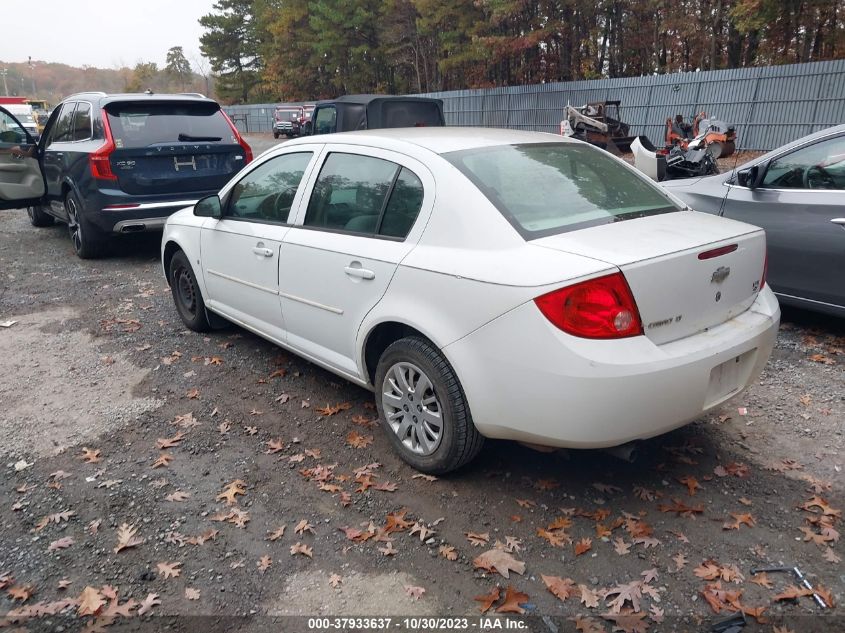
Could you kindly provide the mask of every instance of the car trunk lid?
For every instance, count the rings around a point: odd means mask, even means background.
[[[646,336],[654,342],[660,344],[683,338],[724,322],[747,310],[754,301],[760,288],[765,258],[765,234],[761,229],[746,224],[695,212],[676,212],[618,222],[542,238],[531,242],[536,245],[589,257],[617,266],[623,273],[634,296]]]
[[[163,101],[159,102],[118,102],[107,105],[106,110],[115,148],[109,156],[112,172],[117,176],[119,189],[132,195],[204,192],[218,190],[246,164],[246,154],[217,103],[201,101]]]

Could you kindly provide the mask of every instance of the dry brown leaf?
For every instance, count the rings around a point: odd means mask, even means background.
[[[35,590],[33,585],[18,585],[16,584],[7,589],[7,593],[10,598],[14,600],[18,600],[24,602],[28,600],[31,597]]]
[[[481,603],[480,608],[481,613],[485,613],[500,599],[500,591],[499,587],[495,587],[487,594],[478,595],[474,597],[473,600]]]
[[[408,534],[412,536],[418,533],[420,541],[424,541],[431,536],[435,534],[434,530],[429,528],[420,522],[415,522]]]
[[[178,577],[181,572],[180,566],[183,564],[179,562],[172,563],[164,562],[159,562],[157,565],[158,573],[165,579]]]
[[[224,491],[217,495],[216,500],[225,500],[227,505],[233,505],[237,504],[236,495],[245,495],[246,491],[244,480],[237,479],[227,485],[224,489]]]
[[[156,442],[156,448],[160,450],[171,448],[178,446],[185,436],[185,432],[180,430],[177,434],[172,437],[168,438],[158,438]]]
[[[287,525],[282,525],[273,531],[268,533],[267,540],[275,541],[281,538],[284,534]]]
[[[529,603],[529,596],[525,593],[520,592],[509,585],[508,585],[504,599],[501,605],[495,609],[497,613],[509,613],[524,614],[525,610],[519,605],[522,603]]]
[[[424,594],[426,590],[422,587],[409,585],[404,585],[405,593],[410,597],[415,600],[419,600]]]
[[[841,558],[835,553],[831,547],[826,547],[823,556],[826,561],[833,563],[837,563],[841,562]]]
[[[117,553],[125,549],[135,547],[144,543],[145,539],[136,535],[137,533],[137,529],[134,525],[130,525],[124,522],[117,530],[118,544],[114,549],[114,553]]]
[[[751,582],[768,589],[772,589],[772,582],[768,578],[766,572],[762,572],[752,576],[749,580]]]
[[[263,573],[270,567],[272,563],[272,557],[265,555],[257,562],[257,567],[259,572]]]
[[[588,538],[582,538],[576,543],[574,547],[575,555],[579,556],[592,549],[592,539]]]
[[[291,546],[290,551],[291,555],[302,554],[310,558],[313,558],[313,549],[307,545],[297,542],[295,545]]]
[[[361,435],[354,430],[347,433],[346,441],[348,445],[354,448],[364,448],[373,442],[374,438],[372,435]]]
[[[180,490],[177,490],[172,493],[167,495],[165,498],[166,501],[173,502],[183,502],[191,496],[190,493],[184,492]]]
[[[171,454],[162,452],[159,456],[153,463],[152,468],[167,467],[174,457]]]
[[[53,551],[61,549],[65,549],[73,545],[75,541],[72,537],[64,537],[50,543],[48,547],[48,551]]]
[[[280,452],[285,449],[285,445],[283,441],[279,438],[280,439],[271,439],[266,442],[268,448],[265,452],[265,454],[274,454]]]
[[[200,590],[194,588],[186,587],[184,595],[187,600],[199,600],[200,596]]]
[[[90,586],[86,586],[78,598],[78,608],[77,612],[79,616],[96,615],[106,603],[98,590]]]
[[[465,536],[472,546],[480,546],[485,545],[489,543],[490,537],[489,532],[482,533],[466,532]]]
[[[790,585],[783,591],[773,597],[773,601],[790,600],[795,600],[801,597],[813,595],[813,590],[803,587],[799,587],[794,585]]]
[[[552,576],[540,575],[548,590],[562,601],[564,601],[569,597],[577,592],[574,582],[568,578],[564,579],[558,576]]]
[[[312,526],[306,519],[303,519],[295,526],[294,531],[296,534],[303,535],[306,531],[314,534],[313,524]]]
[[[686,557],[683,553],[677,553],[672,559],[675,563],[676,567],[674,571],[676,572],[680,571],[687,565],[688,561]]]
[[[614,549],[617,554],[622,555],[626,555],[630,553],[631,544],[626,543],[623,538],[616,538],[613,542]]]
[[[693,497],[700,486],[696,478],[692,476],[688,475],[678,479],[679,483],[686,485],[688,489],[688,494]]]
[[[497,572],[505,578],[509,578],[510,570],[522,575],[525,570],[525,563],[516,559],[510,554],[502,550],[494,548],[483,553],[474,559],[473,563],[476,568],[484,569],[490,572]]]
[[[394,548],[392,541],[388,540],[385,547],[377,548],[379,552],[386,556],[393,556],[399,551]]]
[[[79,457],[86,463],[97,463],[101,461],[100,455],[101,451],[98,449],[90,449],[86,447],[83,447],[83,454]]]
[[[441,545],[439,548],[439,554],[448,560],[453,561],[457,560],[458,556],[457,552],[454,547],[446,545]]]
[[[585,585],[581,584],[578,587],[580,594],[580,602],[588,608],[596,608],[599,603],[599,594]]]
[[[338,588],[342,583],[342,577],[335,573],[331,573],[329,580],[329,584],[334,588]]]
[[[154,606],[161,605],[161,601],[159,599],[159,595],[150,593],[142,602],[137,612],[137,616],[142,616],[151,611]]]

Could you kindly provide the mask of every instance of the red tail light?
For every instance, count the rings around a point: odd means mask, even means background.
[[[641,335],[643,331],[637,307],[630,289],[623,275],[619,272],[569,286],[538,297],[534,301],[546,318],[563,331],[578,337],[597,339],[613,339]]]
[[[89,155],[89,166],[93,177],[102,180],[109,180],[116,181],[117,177],[112,170],[110,162],[110,157],[115,148],[106,110],[102,110],[102,119],[104,134],[104,144],[94,152]]]
[[[245,155],[245,164],[250,163],[253,159],[253,154],[250,146],[243,138],[232,121],[225,112],[221,108],[220,112],[221,112],[231,128],[234,135],[238,143],[243,148]]]
[[[765,289],[767,273],[768,265],[768,253],[766,248],[764,260],[764,264],[763,271],[761,279],[760,287],[761,291],[764,287]]]

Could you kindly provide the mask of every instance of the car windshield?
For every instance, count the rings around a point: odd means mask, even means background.
[[[568,143],[544,143],[487,147],[448,153],[443,155],[475,184],[526,240],[576,229],[651,215],[682,210],[659,189],[617,162],[603,151],[584,144]]]
[[[232,130],[216,103],[143,103],[122,102],[109,104],[106,109],[111,130],[117,148],[138,148],[163,143],[200,141],[207,142],[237,143]]]
[[[275,115],[277,120],[295,120],[299,117],[300,113],[300,109],[277,109]]]

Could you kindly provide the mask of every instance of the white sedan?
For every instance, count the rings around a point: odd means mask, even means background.
[[[474,128],[419,128],[358,132],[303,138],[272,148],[243,170],[221,192],[169,217],[162,240],[162,262],[180,318],[195,331],[233,322],[373,392],[384,430],[403,459],[421,471],[441,474],[465,464],[479,452],[485,437],[518,440],[545,446],[587,448],[614,446],[663,433],[693,420],[737,394],[757,377],[773,349],[781,311],[765,281],[766,237],[758,227],[690,210],[623,162],[587,144],[547,134]]]

